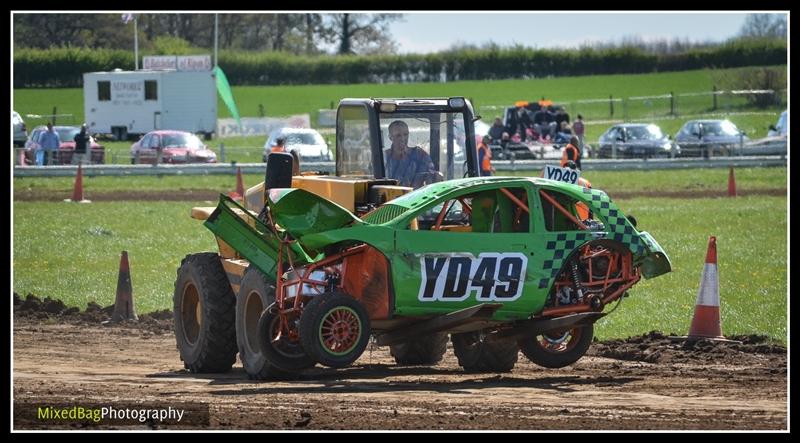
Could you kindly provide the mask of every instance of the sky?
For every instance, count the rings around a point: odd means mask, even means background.
[[[529,11],[496,13],[488,11],[460,12],[425,12],[413,13],[403,11],[403,19],[391,24],[389,29],[398,45],[398,53],[428,53],[447,49],[457,42],[480,45],[491,41],[503,47],[517,44],[538,48],[575,47],[587,42],[621,42],[622,38],[639,35],[643,40],[685,38],[693,42],[723,41],[738,34],[748,13],[730,13],[718,11],[700,12],[652,12],[626,13],[586,12],[581,13],[565,12],[537,12]]]

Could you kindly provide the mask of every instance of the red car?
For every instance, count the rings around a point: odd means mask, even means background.
[[[202,142],[197,136],[189,132],[169,130],[158,130],[147,133],[138,141],[131,146],[131,164],[145,163],[154,164],[157,160],[160,152],[161,163],[217,163],[216,154],[206,146]]]
[[[54,130],[58,135],[60,143],[58,150],[51,161],[51,164],[62,165],[70,165],[75,147],[74,137],[80,132],[80,126],[54,126]],[[47,126],[37,126],[30,134],[28,139],[25,144],[25,152],[24,159],[26,164],[30,165],[35,164],[36,151],[41,147],[39,141],[42,134],[47,131]],[[103,145],[98,144],[94,138],[90,136],[90,162],[93,164],[105,164],[105,149]]]

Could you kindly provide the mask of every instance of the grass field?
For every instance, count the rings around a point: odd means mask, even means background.
[[[612,97],[619,98],[658,95],[674,92],[679,93],[710,92],[714,83],[712,70],[689,71],[632,75],[607,75],[516,80],[466,81],[439,83],[277,86],[248,86],[234,87],[233,92],[241,117],[255,117],[259,115],[259,105],[263,105],[267,116],[273,117],[309,113],[314,123],[319,109],[335,108],[340,99],[348,97],[413,97],[462,95],[471,98],[478,114],[488,123],[502,111],[495,106],[510,105],[521,99],[531,100],[545,97],[561,102]],[[18,89],[14,91],[13,106],[19,114],[52,114],[55,106],[59,114],[71,114],[75,117],[62,124],[79,124],[83,119],[83,89],[69,89]],[[220,142],[226,143],[226,161],[256,162],[261,160],[261,151],[266,137],[238,137],[229,139],[214,139],[208,145],[218,153]],[[727,117],[754,139],[765,136],[769,125],[774,123],[783,108],[773,108],[765,110],[737,109],[747,111],[758,111],[758,114],[732,115]],[[103,142],[107,149],[107,163],[127,163],[130,142]],[[610,125],[588,118],[586,137],[591,145]],[[683,123],[691,117],[680,116],[674,119],[657,121],[665,133],[674,135]],[[627,114],[633,119],[650,118],[652,109],[645,106],[631,106]],[[690,115],[707,107],[688,102],[678,103],[678,110],[685,108]],[[230,118],[227,108],[219,100],[218,105],[219,118]],[[42,123],[40,119],[26,119],[29,128]],[[716,72],[732,73],[738,69],[729,69]],[[621,110],[617,109],[616,118],[621,118]],[[576,111],[568,109],[574,119]]]
[[[583,171],[583,175],[592,182],[595,187],[605,190],[613,197],[615,192],[628,191],[639,189],[650,190],[666,189],[677,191],[726,190],[729,171],[725,169],[688,169],[669,171]],[[151,176],[113,177],[103,176],[83,178],[84,191],[88,198],[94,193],[135,190],[183,191],[188,190],[217,190],[222,193],[235,189],[235,175],[169,176],[155,177]],[[743,190],[774,189],[785,189],[787,185],[787,168],[741,168],[734,170],[738,189]],[[49,191],[60,194],[71,194],[74,184],[74,177],[27,177],[13,179],[13,187],[16,192],[29,191]],[[246,188],[257,184],[265,179],[263,174],[243,174],[243,181]],[[509,175],[528,176],[537,176],[540,171],[506,171]]]
[[[787,337],[787,199],[783,197],[752,196],[733,199],[696,199],[636,198],[616,201],[624,211],[637,215],[640,229],[651,232],[670,256],[674,272],[636,285],[617,311],[598,323],[597,333],[600,338],[623,337],[655,330],[685,334],[690,323],[709,236],[717,236],[723,325],[725,334],[765,334],[786,343]],[[186,254],[217,249],[212,234],[189,216],[190,207],[209,204],[205,202],[98,202],[87,205],[18,201],[13,203],[13,290],[23,296],[28,293],[59,298],[69,305],[84,308],[91,299],[105,306],[114,302],[120,252],[128,250],[134,295],[138,313],[170,308],[176,269]],[[644,181],[647,189],[726,189],[727,170],[620,173],[600,170],[589,177],[597,188],[608,190],[642,189]],[[230,190],[235,182],[231,177],[204,177],[124,178],[104,177],[86,181],[88,195],[101,189],[166,189],[170,187]],[[787,188],[786,168],[736,170],[739,189]],[[36,179],[14,179],[15,190],[27,187],[57,191],[72,189],[71,179]],[[261,178],[246,176],[246,185],[253,184]]]

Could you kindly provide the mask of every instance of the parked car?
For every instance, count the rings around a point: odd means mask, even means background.
[[[775,125],[771,125],[768,132],[767,137],[779,136],[786,136],[788,133],[788,111],[783,111]]]
[[[676,135],[675,142],[680,148],[681,155],[688,156],[729,155],[744,144],[751,140],[729,120],[691,120],[686,122]]]
[[[612,158],[615,146],[617,158],[629,158],[638,157],[645,158],[673,156],[673,150],[678,154],[680,148],[672,143],[668,135],[664,134],[659,126],[652,124],[622,124],[612,126],[600,136],[598,141],[597,156],[601,158]]]
[[[80,132],[80,126],[54,126],[54,130],[58,135],[60,143],[58,150],[53,159],[51,164],[69,165],[72,161],[72,157],[75,147],[74,137]],[[40,149],[40,139],[43,133],[47,131],[47,126],[37,126],[31,132],[25,144],[25,160],[26,164],[35,164],[36,151]],[[103,164],[105,161],[105,148],[90,136],[90,162],[94,164]]]
[[[147,133],[138,141],[132,145],[130,151],[132,164],[144,163],[153,164],[157,162],[160,153],[162,163],[178,164],[187,163],[217,163],[217,154],[210,149],[194,134],[185,131],[165,130],[158,130]]]
[[[268,155],[276,144],[276,140],[280,137],[285,138],[285,148],[289,151],[296,150],[301,160],[310,161],[332,161],[332,156],[327,144],[322,136],[316,130],[308,128],[298,128],[284,127],[272,131],[269,136],[265,144],[262,159],[265,163]]]
[[[13,141],[14,146],[20,147],[24,146],[27,139],[28,135],[25,123],[21,116],[16,111],[12,111],[12,124],[14,132]]]

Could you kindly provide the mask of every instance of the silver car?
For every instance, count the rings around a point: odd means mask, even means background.
[[[729,155],[737,152],[739,148],[751,140],[729,120],[691,120],[686,122],[675,137],[675,143],[680,146],[681,155],[688,156]]]
[[[610,127],[598,140],[597,156],[601,158],[610,158],[615,155],[619,158],[631,158],[670,157],[679,154],[679,149],[671,141],[668,136],[663,133],[659,127],[653,124],[621,124]]]
[[[28,135],[25,123],[21,116],[16,111],[12,111],[12,124],[14,132],[13,142],[14,146],[21,147],[25,145]]]
[[[332,156],[327,144],[322,136],[316,130],[308,128],[296,128],[284,127],[272,131],[269,136],[264,146],[264,150],[262,160],[266,162],[267,157],[276,143],[277,139],[281,137],[285,139],[285,147],[287,151],[296,151],[301,160],[310,161],[332,161]]]

